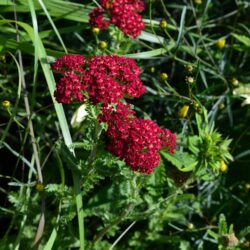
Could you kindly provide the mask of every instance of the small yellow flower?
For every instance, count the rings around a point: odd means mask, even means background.
[[[9,108],[11,104],[10,101],[6,100],[5,99],[2,103],[2,106],[7,109],[8,108]]]
[[[224,173],[225,172],[227,172],[228,168],[227,164],[223,161],[225,160],[221,160],[220,165],[220,171]]]
[[[232,78],[231,80],[231,84],[234,86],[238,86],[239,84],[239,82],[237,78]]]
[[[97,27],[93,27],[92,30],[93,33],[97,35],[100,33],[100,29]]]
[[[42,192],[43,191],[45,187],[44,187],[43,183],[39,182],[37,182],[36,186],[35,184],[35,188],[38,192]]]
[[[202,0],[194,0],[195,4],[199,5],[202,4]]]
[[[194,78],[190,76],[186,77],[186,82],[190,84],[193,84],[194,82]]]
[[[189,106],[187,105],[185,105],[181,108],[180,109],[178,112],[178,116],[181,118],[185,118],[187,115],[189,110]]]
[[[151,73],[155,73],[155,67],[151,67],[150,69]]]
[[[221,39],[216,42],[216,46],[220,49],[223,49],[224,48],[226,43],[226,39]]]
[[[103,41],[100,41],[98,46],[99,46],[100,49],[106,49],[107,47],[107,42]]]
[[[162,20],[160,23],[160,27],[163,29],[166,29],[168,25],[167,21],[166,20]]]
[[[168,79],[168,74],[166,73],[161,73],[160,76],[161,80],[163,80],[163,81]]]

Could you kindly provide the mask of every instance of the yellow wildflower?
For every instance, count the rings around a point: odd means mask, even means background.
[[[102,49],[106,49],[107,47],[107,42],[103,41],[100,41],[99,44],[99,48]]]
[[[180,109],[178,112],[178,116],[181,118],[185,118],[187,115],[189,110],[189,106],[187,105],[185,105],[181,108]]]
[[[226,43],[226,39],[221,39],[216,42],[216,46],[220,49],[223,49],[224,48]]]
[[[9,108],[11,104],[10,101],[6,100],[5,99],[2,103],[2,106],[5,108]]]
[[[228,168],[227,164],[223,161],[225,160],[221,160],[220,165],[220,171],[224,173],[225,172],[227,172]]]
[[[168,77],[167,73],[161,73],[160,76],[161,80],[163,80],[163,81],[168,79]]]
[[[160,23],[160,27],[163,29],[166,29],[168,25],[166,20],[162,20]]]
[[[92,30],[93,33],[97,35],[100,33],[100,29],[96,27],[93,27]]]

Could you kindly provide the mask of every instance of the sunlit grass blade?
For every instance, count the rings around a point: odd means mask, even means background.
[[[184,6],[182,11],[180,23],[179,31],[175,47],[176,49],[177,50],[179,46],[180,42],[184,32],[185,20],[187,8],[188,7]]]
[[[57,29],[48,11],[47,10],[47,9],[42,0],[38,0],[38,1],[47,17],[50,23],[53,28],[53,29],[57,36],[66,54],[68,53],[67,50],[67,49],[62,39],[60,34]]]

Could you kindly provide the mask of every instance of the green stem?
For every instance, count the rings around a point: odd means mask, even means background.
[[[83,205],[81,192],[80,181],[80,176],[76,173],[72,171],[74,186],[74,190],[76,197],[75,196],[76,202],[77,211],[78,221],[79,232],[80,244],[80,250],[84,250],[84,218]]]

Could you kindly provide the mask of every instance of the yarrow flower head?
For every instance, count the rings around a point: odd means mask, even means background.
[[[106,122],[108,123],[108,127],[107,134],[110,138],[116,138],[127,139],[130,126],[133,121],[135,117],[134,115],[135,113],[132,109],[131,105],[120,102],[119,102],[114,105],[109,105],[102,107],[102,113],[99,117],[99,121],[102,122]]]
[[[139,78],[141,70],[135,63],[133,59],[116,56],[95,56],[88,59],[88,68],[86,72],[84,80],[86,84],[90,86],[89,89],[89,94],[91,101],[95,104],[99,102],[108,103],[115,103],[123,97],[132,97],[137,98],[147,91],[146,90]]]
[[[96,56],[86,59],[82,56],[78,55],[68,55],[60,58],[52,65],[52,69],[57,71],[62,75],[61,79],[57,82],[56,89],[54,96],[59,103],[68,104],[79,102],[83,102],[85,96],[88,96],[90,101],[94,104],[101,103],[101,113],[98,118],[100,122],[106,122],[108,126],[107,133],[109,140],[107,148],[113,154],[126,162],[134,171],[138,171],[142,173],[150,174],[154,168],[158,166],[160,159],[159,151],[163,149],[173,154],[176,144],[176,137],[167,129],[162,129],[154,122],[150,120],[144,120],[136,117],[135,112],[129,104],[124,103],[123,98],[129,97],[134,98],[140,97],[146,90],[139,78],[141,71],[133,59],[116,56]]]
[[[62,72],[69,70],[76,71],[82,71],[82,67],[84,66],[85,62],[85,57],[80,55],[65,55],[60,58],[56,60],[56,61],[51,67],[52,70]]]
[[[120,135],[116,137],[112,137],[111,141],[108,146],[108,150],[117,156],[125,161],[134,171],[138,171],[142,173],[150,174],[153,170],[153,169],[159,165],[160,157],[159,152],[161,148],[167,146],[167,150],[172,153],[175,147],[175,141],[166,140],[164,141],[162,140],[171,136],[173,138],[172,134],[170,135],[171,131],[168,131],[168,134],[165,134],[166,131],[162,130],[156,123],[150,120],[145,120],[135,117],[129,125],[128,129],[123,132],[127,135],[126,136]]]
[[[59,72],[64,75],[57,84],[57,88],[55,92],[55,96],[57,101],[64,104],[69,104],[73,102],[79,102],[83,101],[83,91],[87,92],[90,98],[90,100],[93,104],[102,103],[107,104],[119,102],[117,101],[125,97],[137,98],[147,91],[146,90],[139,78],[141,71],[133,59],[116,56],[95,56],[88,59],[88,60],[79,55],[68,55],[60,58],[52,65],[52,69]]]
[[[159,165],[160,158],[159,151],[163,149],[167,150],[169,153],[173,153],[176,146],[176,137],[167,129],[162,129],[154,122],[150,120],[144,120],[136,117],[129,104],[118,103],[116,107],[109,106],[102,109],[102,114],[99,118],[100,122],[108,122],[108,129],[107,134],[110,140],[107,147],[110,152],[126,162],[134,171],[138,171],[142,173],[150,174],[153,170],[153,169]]]
[[[141,16],[138,13],[144,10],[145,6],[142,0],[100,0],[100,4],[103,8],[96,8],[89,14],[90,20],[90,25],[93,27],[97,27],[101,29],[105,29],[111,24],[117,26],[125,35],[129,35],[134,38],[138,37],[145,26]],[[109,17],[109,21],[103,18],[105,13]]]

